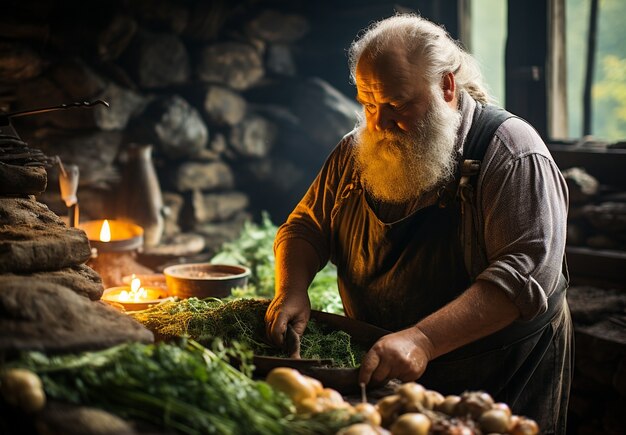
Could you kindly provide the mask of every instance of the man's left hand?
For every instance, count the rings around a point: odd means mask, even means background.
[[[372,383],[379,384],[391,379],[398,379],[404,382],[417,380],[424,372],[433,352],[433,345],[423,332],[414,326],[410,328],[381,337],[372,347],[364,357],[361,365],[358,382],[367,384],[371,381]]]

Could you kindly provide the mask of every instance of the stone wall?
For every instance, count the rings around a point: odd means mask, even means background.
[[[237,234],[243,222],[267,210],[275,223],[283,220],[305,191],[333,146],[355,125],[357,105],[325,81],[298,70],[299,43],[312,27],[300,2],[247,1],[234,3],[193,0],[54,2],[27,0],[11,3],[0,20],[0,97],[3,111],[17,111],[75,102],[105,100],[111,107],[78,108],[12,119],[17,131],[25,142],[51,156],[58,155],[64,164],[77,164],[80,170],[79,199],[82,220],[117,217],[121,207],[154,208],[154,203],[146,204],[145,197],[163,196],[157,201],[164,223],[161,244],[173,243],[181,233],[200,234],[209,253]],[[152,145],[152,161],[158,177],[157,189],[146,189],[138,172],[125,175],[125,167],[131,165],[133,146]],[[58,191],[58,170],[53,167],[48,170],[49,188],[40,198],[61,216],[66,212]]]

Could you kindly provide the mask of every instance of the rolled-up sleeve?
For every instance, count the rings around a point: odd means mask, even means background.
[[[478,203],[488,265],[476,279],[492,282],[505,292],[518,308],[521,314],[521,320],[530,320],[548,309],[548,298],[556,288],[562,268],[565,245],[568,195],[565,181],[542,140],[529,125],[518,119],[510,119],[501,126],[485,158],[479,180]]]

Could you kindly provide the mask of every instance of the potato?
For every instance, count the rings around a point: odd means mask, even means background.
[[[472,417],[473,419],[478,420],[483,413],[493,408],[494,402],[492,397],[487,393],[483,391],[476,391],[474,392],[466,392],[461,395],[461,400],[455,408],[457,415],[464,417],[468,415]]]
[[[400,416],[392,425],[390,429],[392,435],[427,435],[431,426],[431,421],[426,415],[419,413],[408,413]]]
[[[374,405],[367,403],[359,403],[354,406],[354,410],[365,418],[366,422],[374,426],[380,426],[382,419],[380,414]]]
[[[3,396],[7,402],[12,405],[17,406],[27,413],[35,412],[40,410],[45,406],[46,400],[45,394],[41,380],[37,374],[27,369],[16,368],[5,371],[2,375],[0,382],[0,386]]]
[[[456,406],[460,401],[462,397],[455,395],[447,395],[444,399],[439,405],[435,406],[435,410],[446,414],[449,416],[455,416],[455,410]]]
[[[318,398],[322,398],[327,399],[330,403],[341,404],[345,402],[342,395],[337,391],[331,388],[323,388],[323,390],[318,394]]]
[[[492,409],[498,409],[503,411],[506,412],[509,417],[512,415],[512,412],[510,408],[507,404],[502,402],[497,402],[499,403],[495,403],[492,407]]]
[[[319,394],[324,388],[322,383],[317,379],[306,375],[302,375],[311,385],[313,388],[316,394]]]
[[[382,421],[382,425],[386,427],[393,422],[403,407],[403,399],[399,395],[395,394],[393,395],[387,396],[378,401],[375,406],[379,413],[381,417]]]
[[[520,417],[516,424],[512,428],[509,433],[513,435],[535,435],[539,433],[539,427],[535,421],[524,417]]]
[[[336,433],[336,435],[378,435],[379,433],[375,428],[368,424],[362,423],[358,423],[347,427],[343,428]]]
[[[279,367],[274,369],[267,375],[266,382],[272,387],[284,393],[291,398],[293,402],[297,405],[303,400],[307,398],[315,399],[316,395],[313,385],[298,371],[294,369],[285,367]]]
[[[296,404],[296,409],[299,414],[316,414],[324,411],[324,407],[319,402],[317,398],[306,398],[297,403]]]
[[[484,432],[497,433],[504,433],[508,430],[510,417],[504,410],[498,409],[492,409],[485,412],[480,416],[479,421],[480,427]]]
[[[439,406],[445,400],[443,395],[436,391],[432,390],[425,390],[424,395],[423,404],[424,408],[431,410],[435,409],[435,407]]]
[[[401,385],[397,388],[396,393],[397,394],[406,400],[406,402],[410,402],[422,404],[424,399],[426,389],[421,385],[414,382],[409,382]]]

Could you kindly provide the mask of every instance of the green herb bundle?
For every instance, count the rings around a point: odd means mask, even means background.
[[[236,297],[259,297],[272,298],[274,294],[274,273],[275,259],[273,249],[273,245],[277,230],[267,213],[263,213],[261,224],[247,221],[237,239],[224,243],[217,254],[211,259],[211,263],[236,264],[245,265],[251,269],[251,274],[248,286],[232,291]],[[338,292],[336,267],[329,262],[315,277],[308,290],[312,308],[316,310],[343,315],[343,306]]]
[[[228,364],[216,354],[191,341],[185,347],[169,344],[147,345],[133,343],[121,345],[102,351],[72,355],[48,357],[40,353],[29,353],[21,360],[22,365],[38,373],[42,379],[46,393],[49,397],[78,404],[87,404],[103,408],[127,418],[144,420],[160,426],[188,434],[211,433],[244,433],[277,434],[284,433],[280,419],[291,412],[291,405],[287,398],[273,390],[266,383],[254,381]]]
[[[50,357],[38,352],[27,353],[16,363],[11,365],[27,368],[40,374],[47,396],[62,401],[99,407],[126,418],[140,420],[185,434],[329,434],[351,423],[354,418],[346,413],[330,413],[313,416],[296,416],[292,402],[285,395],[273,389],[265,382],[253,380],[224,361],[224,355],[211,351],[191,340],[180,346],[162,343],[155,345],[125,344],[101,351]]]
[[[210,343],[217,337],[227,343],[236,342],[249,348],[257,355],[284,357],[288,356],[282,350],[269,345],[265,337],[265,329],[264,316],[270,301],[266,299],[239,299],[228,301],[213,299],[200,300],[195,298],[164,303],[144,311],[129,313],[159,337],[166,339],[183,336],[188,336],[204,344]],[[332,330],[312,319],[309,323],[301,339],[301,357],[307,359],[332,359],[334,367],[357,367],[365,352],[363,348],[352,341],[350,335],[342,331]]]

